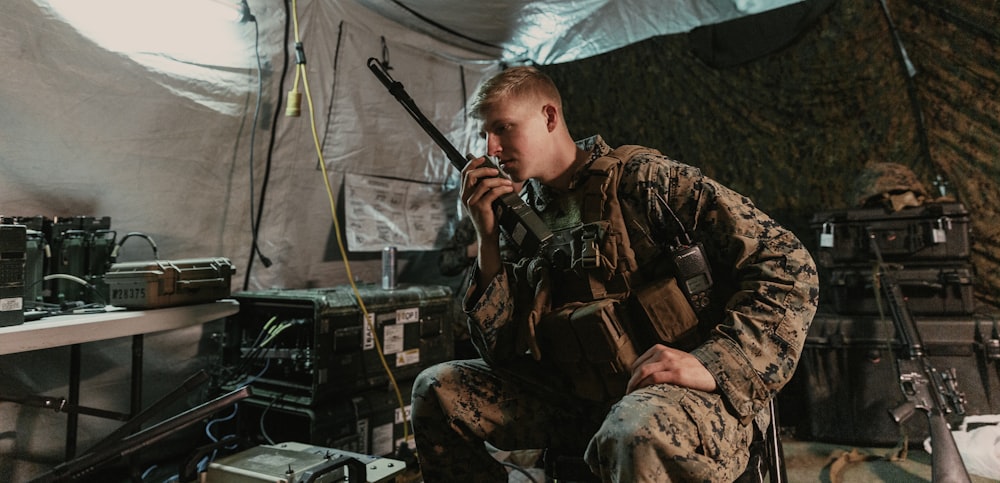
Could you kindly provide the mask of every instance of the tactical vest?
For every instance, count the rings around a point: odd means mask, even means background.
[[[625,163],[640,151],[659,154],[656,150],[627,144],[592,162],[580,178],[582,185],[556,200],[560,205],[547,207],[540,216],[556,235],[556,242],[536,260],[535,301],[529,321],[530,335],[538,340],[530,345],[537,358],[551,362],[572,380],[577,395],[594,401],[613,401],[622,397],[631,373],[631,366],[638,354],[656,342],[683,343],[694,335],[697,318],[672,277],[661,277],[647,282],[637,263],[619,201],[617,189]]]
[[[555,308],[570,301],[591,301],[606,298],[621,298],[627,295],[632,284],[632,278],[638,271],[617,196],[617,186],[622,173],[622,165],[643,147],[635,146],[624,146],[593,161],[578,180],[582,185],[573,189],[569,195],[559,198],[560,206],[547,208],[541,215],[542,219],[554,232],[556,240],[545,255],[551,263],[553,275],[559,274],[560,286],[553,287],[552,304]]]

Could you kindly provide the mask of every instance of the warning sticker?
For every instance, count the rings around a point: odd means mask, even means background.
[[[383,354],[394,354],[403,351],[404,347],[404,325],[392,324],[390,325],[386,325],[383,329]]]
[[[19,297],[17,298],[6,298],[0,299],[0,311],[4,312],[11,311],[17,311],[22,310],[23,306],[23,299]]]
[[[416,348],[396,353],[396,366],[399,367],[412,364],[416,364],[420,362],[420,357],[419,348]]]

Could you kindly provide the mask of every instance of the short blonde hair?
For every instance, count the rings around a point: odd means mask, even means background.
[[[561,112],[562,104],[560,93],[550,77],[534,67],[528,66],[519,66],[506,69],[481,84],[473,98],[471,106],[472,115],[481,119],[487,110],[497,103],[507,99],[534,95],[546,100],[554,102]]]

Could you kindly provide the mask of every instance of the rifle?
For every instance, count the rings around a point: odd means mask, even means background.
[[[553,240],[553,233],[540,218],[520,197],[517,193],[507,193],[494,201],[494,209],[500,227],[513,242],[521,255],[534,256]],[[390,76],[380,61],[374,58],[369,58],[367,64],[374,74],[417,122],[444,151],[450,161],[456,169],[462,170],[473,155],[463,156],[423,114],[401,84]],[[487,156],[486,165],[503,173],[494,160]]]
[[[904,353],[896,359],[900,386],[906,401],[889,412],[897,424],[903,423],[917,410],[924,411],[928,419],[932,452],[932,483],[971,482],[970,478],[944,415],[954,412],[959,415],[964,414],[965,395],[959,391],[954,369],[942,373],[932,366],[925,353],[920,334],[906,304],[899,284],[885,266],[874,233],[868,230],[871,251],[876,255],[878,285],[891,311],[896,335],[901,342]]]

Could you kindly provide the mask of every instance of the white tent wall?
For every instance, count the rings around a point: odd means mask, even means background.
[[[439,43],[388,22],[348,2],[299,2],[299,27],[306,54],[306,63],[311,96],[302,95],[301,117],[279,117],[272,167],[258,243],[262,253],[275,263],[266,269],[257,260],[253,266],[251,288],[322,286],[348,282],[335,239],[330,202],[324,186],[309,116],[315,120],[317,135],[338,209],[347,212],[338,224],[343,236],[357,229],[359,223],[376,223],[375,217],[365,217],[356,206],[341,206],[345,198],[339,193],[346,173],[382,177],[422,186],[439,194],[454,211],[457,173],[441,151],[370,71],[366,61],[372,57],[389,60],[391,76],[402,83],[426,116],[461,150],[475,150],[476,139],[464,112],[464,99],[456,93],[470,92],[484,75],[499,68],[498,63]],[[355,279],[371,282],[379,279],[380,263],[362,257],[350,266]],[[392,240],[349,247],[354,253],[378,251]],[[294,73],[290,70],[284,86],[275,96],[283,96],[294,85]]]
[[[265,177],[267,188],[258,244],[273,264],[267,268],[255,260],[247,288],[333,286],[349,280],[331,234],[331,210],[308,117],[314,118],[334,197],[338,202],[345,172],[402,177],[454,201],[454,170],[433,143],[369,71],[364,61],[388,51],[392,75],[404,84],[426,115],[464,151],[474,143],[463,112],[463,100],[450,92],[470,91],[498,62],[444,44],[388,21],[353,2],[297,1],[298,27],[306,55],[312,112],[304,94],[301,117],[279,116],[272,130],[273,114],[295,81],[294,51],[282,86],[287,9],[280,2],[249,1],[259,29],[262,96],[256,123],[258,77],[254,24],[200,19],[214,2],[140,3],[143,8],[121,8],[135,2],[88,2],[84,13],[76,2],[15,0],[6,4],[0,20],[0,52],[6,60],[0,90],[0,216],[109,216],[119,238],[127,232],[142,232],[156,241],[162,260],[224,255],[237,265],[232,289],[242,289],[251,240],[251,139],[253,160],[254,203],[259,201]],[[65,413],[0,401],[0,481],[24,481],[64,459]],[[176,388],[184,379],[211,362],[217,350],[208,334],[222,327],[217,323],[146,337],[146,404]],[[81,405],[128,412],[129,340],[114,340],[83,345]],[[0,394],[8,397],[32,395],[67,397],[68,347],[0,357]],[[81,451],[108,434],[119,422],[82,415],[78,441]],[[187,52],[159,50],[141,36],[169,28],[175,41],[195,47]],[[380,265],[376,257],[362,257],[351,265],[355,279],[377,282]],[[151,260],[151,249],[137,238],[122,246],[119,261]],[[182,408],[203,401],[204,394],[193,394]],[[99,35],[111,32],[120,35],[111,41]],[[229,47],[216,44],[227,39],[236,43]]]

